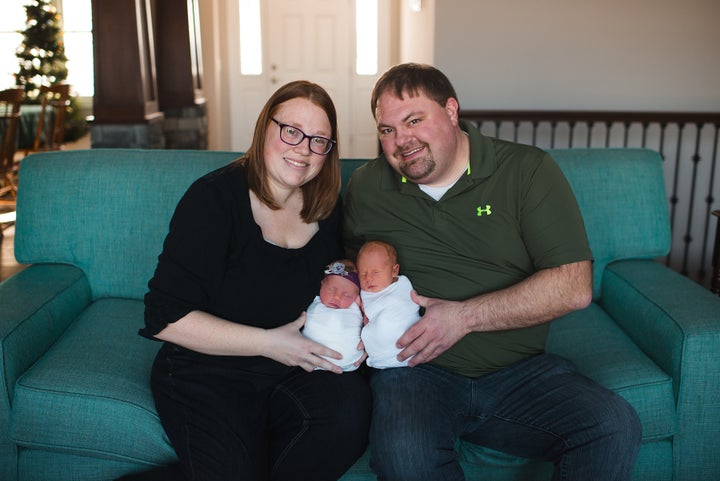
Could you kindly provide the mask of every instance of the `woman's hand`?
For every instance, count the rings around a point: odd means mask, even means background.
[[[273,329],[266,330],[266,336],[263,349],[263,355],[289,366],[298,366],[308,372],[312,372],[318,367],[338,374],[342,373],[343,369],[320,356],[325,356],[335,359],[343,359],[341,354],[303,336],[300,332],[305,323],[307,313],[303,312],[298,319],[290,323]]]
[[[341,354],[303,336],[300,331],[305,324],[306,316],[304,312],[295,321],[273,329],[266,329],[234,323],[200,311],[194,311],[179,320],[170,324],[155,337],[159,339],[177,344],[189,349],[211,355],[250,356],[264,356],[289,366],[298,366],[309,372],[318,367],[336,373],[341,373],[343,369],[320,356],[336,359],[343,359]]]

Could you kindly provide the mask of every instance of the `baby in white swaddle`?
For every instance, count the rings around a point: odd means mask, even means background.
[[[419,306],[412,301],[410,295],[413,288],[409,279],[403,275],[399,275],[399,266],[395,249],[388,243],[377,241],[371,241],[364,244],[358,253],[357,264],[360,280],[362,304],[367,321],[361,332],[361,337],[368,356],[366,361],[369,366],[380,369],[407,366],[409,358],[400,363],[396,357],[401,350],[395,346],[397,341],[420,317]]]
[[[322,356],[339,367],[346,371],[356,370],[365,351],[357,349],[361,342],[360,334],[363,323],[363,315],[359,305],[359,285],[358,274],[354,264],[348,260],[331,263],[325,271],[325,276],[321,282],[319,293],[306,311],[306,322],[302,332],[304,336],[338,352],[343,356],[340,360]]]

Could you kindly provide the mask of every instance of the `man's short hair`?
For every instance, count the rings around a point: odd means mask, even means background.
[[[376,83],[371,96],[371,110],[374,117],[376,116],[376,108],[379,97],[387,91],[392,91],[400,100],[406,94],[412,97],[422,93],[444,107],[449,98],[457,99],[457,94],[449,79],[439,70],[431,65],[412,63],[406,63],[392,67],[381,76]]]

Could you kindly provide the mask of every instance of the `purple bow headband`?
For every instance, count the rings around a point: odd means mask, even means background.
[[[343,262],[339,261],[335,261],[326,267],[326,270],[323,272],[327,275],[335,275],[340,276],[346,278],[355,284],[360,288],[359,276],[353,265],[347,265]]]

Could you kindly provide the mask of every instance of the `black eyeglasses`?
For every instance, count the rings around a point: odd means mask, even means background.
[[[307,137],[309,140],[309,147],[312,152],[319,155],[324,155],[328,154],[336,143],[335,141],[321,136],[313,136],[307,135],[300,129],[291,125],[282,123],[272,117],[271,120],[279,126],[280,130],[280,137],[283,142],[289,145],[294,146],[298,145],[304,141]]]

